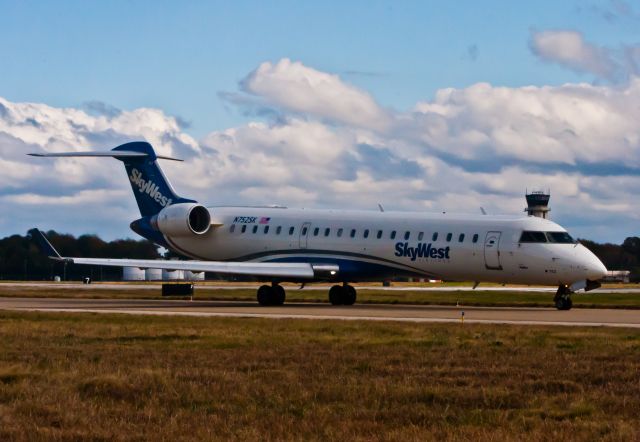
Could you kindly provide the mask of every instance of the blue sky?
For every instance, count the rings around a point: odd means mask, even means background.
[[[0,214],[0,235],[26,231],[31,224],[74,233],[94,232],[106,237],[133,236],[127,228],[136,211],[124,177],[116,166],[74,162],[36,163],[24,153],[91,146],[108,148],[121,141],[146,138],[161,150],[186,156],[189,172],[167,165],[177,187],[208,203],[280,203],[295,206],[376,208],[375,202],[388,200],[399,209],[475,211],[480,204],[497,213],[521,212],[525,187],[551,187],[553,218],[581,237],[617,242],[635,233],[640,213],[630,201],[640,173],[640,137],[635,96],[640,93],[640,4],[620,0],[517,2],[513,1],[319,2],[159,2],[144,1],[74,2],[0,2],[0,206],[17,203],[21,219]],[[83,206],[83,216],[68,223],[68,211]],[[103,215],[105,203],[113,207],[109,221]],[[306,171],[306,176],[286,169],[282,164]],[[586,217],[579,213],[586,205],[592,209]],[[319,157],[330,150],[331,163]]]
[[[43,102],[53,106],[80,106],[87,101],[98,100],[120,108],[158,107],[191,123],[189,132],[198,136],[242,121],[242,115],[229,109],[216,93],[235,90],[238,81],[261,62],[286,57],[325,71],[337,73],[352,83],[369,91],[381,104],[402,110],[446,87],[464,87],[480,81],[506,86],[539,85],[591,80],[587,77],[538,60],[527,48],[531,29],[578,29],[589,39],[611,46],[640,39],[639,21],[622,18],[606,21],[602,12],[613,9],[611,2],[538,1],[534,2],[492,1],[343,2],[255,1],[221,2],[161,2],[125,1],[93,2],[2,2],[0,18],[0,93],[9,100]]]

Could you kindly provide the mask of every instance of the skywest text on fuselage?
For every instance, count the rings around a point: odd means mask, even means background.
[[[410,247],[408,242],[398,242],[395,246],[395,256],[400,257],[410,257],[412,262],[419,258],[426,258],[449,259],[450,247],[440,248],[432,247],[432,244],[419,243],[414,247]]]

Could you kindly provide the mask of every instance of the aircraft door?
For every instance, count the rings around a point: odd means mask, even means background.
[[[487,269],[498,270],[503,270],[500,262],[500,256],[499,245],[501,236],[501,232],[495,231],[491,231],[486,234],[484,245],[484,251],[485,265]]]
[[[308,237],[311,224],[310,222],[304,222],[300,230],[299,241],[299,248],[304,249],[306,249],[308,245]]]

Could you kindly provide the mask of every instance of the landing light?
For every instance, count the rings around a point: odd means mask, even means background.
[[[332,275],[335,275],[336,273],[336,271],[332,271],[334,270],[330,271],[331,276]]]

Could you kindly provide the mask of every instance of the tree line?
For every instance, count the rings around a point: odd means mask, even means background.
[[[39,250],[35,241],[31,239],[29,235],[22,236],[17,234],[0,239],[0,279],[9,280],[52,280],[56,276],[69,280],[80,280],[85,277],[90,277],[94,280],[116,280],[122,278],[122,269],[115,267],[76,265],[65,265],[65,263],[49,259]],[[157,246],[148,240],[119,239],[107,242],[94,235],[82,235],[77,238],[69,234],[61,234],[54,231],[48,231],[45,235],[62,256],[110,258],[154,259],[161,258]]]
[[[0,279],[9,280],[51,280],[56,276],[70,280],[79,280],[87,276],[95,280],[110,280],[121,279],[122,269],[112,267],[69,265],[49,259],[43,255],[29,235],[22,236],[17,234],[0,239]],[[62,256],[109,258],[155,259],[162,258],[156,245],[147,240],[120,239],[107,242],[94,235],[82,235],[77,238],[69,234],[61,234],[50,230],[46,235]],[[579,241],[594,253],[605,265],[610,270],[631,270],[631,280],[640,281],[640,237],[627,237],[621,245],[608,243],[603,244],[584,239]]]
[[[640,237],[627,237],[621,245],[606,243],[603,244],[584,239],[578,241],[593,252],[604,264],[608,270],[629,270],[631,273],[630,280],[634,282],[640,282]]]

